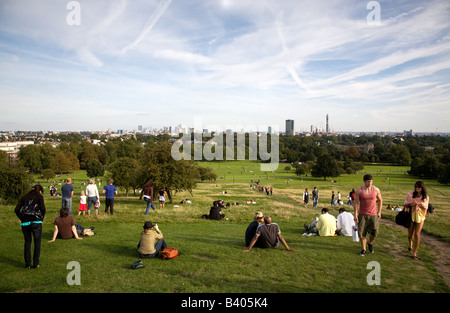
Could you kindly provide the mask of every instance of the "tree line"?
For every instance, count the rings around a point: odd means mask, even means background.
[[[48,143],[27,146],[20,148],[17,164],[9,164],[6,152],[0,152],[0,178],[2,182],[0,189],[0,198],[14,200],[26,190],[32,181],[26,173],[37,174],[47,180],[53,178],[57,175],[81,169],[86,170],[88,177],[98,177],[106,175],[115,180],[115,185],[124,188],[127,193],[142,187],[151,178],[157,188],[163,188],[171,199],[173,191],[181,189],[191,191],[195,186],[196,181],[213,180],[218,176],[211,170],[200,167],[193,159],[176,161],[171,156],[171,147],[174,139],[167,135],[151,136],[138,135],[133,138],[122,138],[110,139],[94,134],[90,138],[100,140],[101,144],[94,144],[78,135],[53,135],[52,139],[59,143],[56,147]],[[336,177],[344,173],[352,173],[362,170],[365,163],[372,162],[390,163],[395,165],[410,166],[409,174],[418,177],[436,179],[441,183],[446,184],[450,182],[450,137],[434,136],[384,136],[370,135],[287,136],[279,135],[279,160],[293,165],[296,175],[310,174],[315,177]],[[247,160],[250,152],[247,135],[245,147],[245,157]],[[225,160],[226,147],[222,147],[224,156]],[[270,135],[266,146],[270,147]],[[212,138],[204,138],[203,144]]]

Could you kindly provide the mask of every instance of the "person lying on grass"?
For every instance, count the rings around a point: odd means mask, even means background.
[[[264,216],[264,224],[259,225],[256,231],[256,233],[249,245],[248,249],[243,250],[243,252],[249,252],[258,240],[258,247],[263,248],[278,248],[281,242],[288,251],[293,252],[295,250],[290,249],[282,235],[280,230],[278,224],[272,222],[271,216]]]

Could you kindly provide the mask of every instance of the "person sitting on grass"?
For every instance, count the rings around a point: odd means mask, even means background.
[[[339,209],[339,214],[337,218],[336,227],[336,232],[338,235],[345,236],[352,236],[353,232],[353,227],[355,226],[354,219],[353,215],[345,210],[343,207]]]
[[[323,208],[321,212],[322,212],[321,216],[310,223],[310,225],[304,224],[306,231],[310,231],[317,232],[321,236],[334,236],[336,231],[336,220],[334,216],[330,214],[329,215],[329,210],[327,208]]]
[[[277,223],[272,223],[272,220],[270,216],[264,216],[264,224],[258,226],[256,233],[247,249],[243,250],[243,252],[249,252],[258,240],[260,242],[259,247],[264,248],[278,248],[281,242],[288,251],[293,252],[295,251],[289,247],[286,242],[282,235],[279,227]]]
[[[245,240],[247,248],[250,245],[251,241],[255,235],[258,227],[263,221],[264,217],[262,213],[260,212],[256,212],[254,216],[254,221],[251,222],[248,226],[245,233]],[[255,244],[258,245],[258,243]]]
[[[159,252],[165,248],[167,248],[167,244],[163,238],[163,234],[159,229],[157,224],[151,224],[153,223],[150,221],[145,222],[143,227],[144,229],[141,233],[141,238],[138,244],[138,251],[140,258],[154,258],[158,256]],[[158,240],[156,244],[154,243]]]
[[[218,203],[214,202],[214,206],[210,208],[210,210],[209,215],[202,215],[202,219],[221,220],[225,217],[225,216],[226,215],[221,213],[221,208],[216,204]]]
[[[54,223],[55,226],[54,229],[52,240],[47,242],[54,242],[57,238],[66,239],[75,238],[79,240],[84,239],[78,236],[92,234],[93,227],[85,230],[81,225],[75,223],[74,217],[69,214],[69,208],[65,207],[60,209],[60,216],[56,217]]]

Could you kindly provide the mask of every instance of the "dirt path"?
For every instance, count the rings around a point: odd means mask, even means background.
[[[421,236],[421,244],[425,244],[427,246],[432,249],[433,254],[436,259],[434,263],[438,271],[444,278],[448,286],[450,286],[450,243],[440,241],[438,237],[428,234],[422,231]],[[380,223],[399,229],[403,231],[407,234],[407,230],[405,227],[398,225],[393,221],[386,219],[382,219]]]

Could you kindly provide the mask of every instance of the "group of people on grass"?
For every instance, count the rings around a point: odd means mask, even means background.
[[[24,247],[24,255],[26,268],[35,268],[39,267],[42,226],[46,211],[43,195],[44,191],[42,185],[34,185],[31,190],[19,200],[15,208],[15,213],[20,220],[25,242]],[[361,246],[360,256],[366,255],[366,245],[370,253],[374,252],[373,244],[379,232],[379,221],[381,217],[382,199],[380,190],[373,185],[373,177],[367,173],[363,179],[365,184],[356,190],[353,206],[354,210],[353,220],[359,235]],[[411,222],[408,232],[408,249],[416,260],[420,241],[420,236],[428,209],[429,199],[425,185],[422,181],[417,181],[414,186],[414,190],[408,193],[403,205],[411,211]],[[245,233],[245,241],[247,248],[242,252],[249,252],[253,247],[266,248],[278,248],[280,243],[289,251],[293,252],[281,234],[278,224],[273,222],[270,216],[263,216],[262,212],[257,212]],[[138,252],[141,258],[152,258],[157,256],[159,252],[167,246],[159,226],[148,221],[144,225],[144,229],[141,234],[141,239],[138,245]],[[74,217],[70,214],[70,210],[65,204],[60,211],[60,215],[55,219],[53,237],[49,242],[53,242],[57,238],[70,238],[83,239],[79,236],[92,234],[93,227],[86,229],[75,223]],[[336,230],[343,235],[348,234],[348,225],[352,225],[349,221],[350,212],[340,211],[337,222],[327,209],[323,209],[321,215],[317,221],[305,226],[317,228],[320,236],[334,235]],[[148,203],[146,215],[152,203],[148,198],[152,199],[152,184],[149,184],[141,194]],[[23,212],[25,207],[34,207],[40,214],[28,215]],[[33,258],[31,258],[31,244],[34,239],[34,249]],[[220,207],[220,203],[216,202],[214,206]],[[341,219],[341,228],[338,222]],[[366,236],[370,236],[368,242]]]
[[[314,187],[314,188],[311,194],[309,192],[307,188],[303,191],[302,198],[304,206],[307,207],[308,204],[310,199],[312,198],[313,202],[313,208],[316,208],[318,203],[319,197],[319,191],[317,187]],[[341,194],[339,190],[336,195],[334,191],[332,191],[331,198],[331,206],[344,204],[342,200],[341,199]],[[352,205],[355,199],[355,197],[356,193],[354,189],[352,189],[347,197],[347,205]]]

